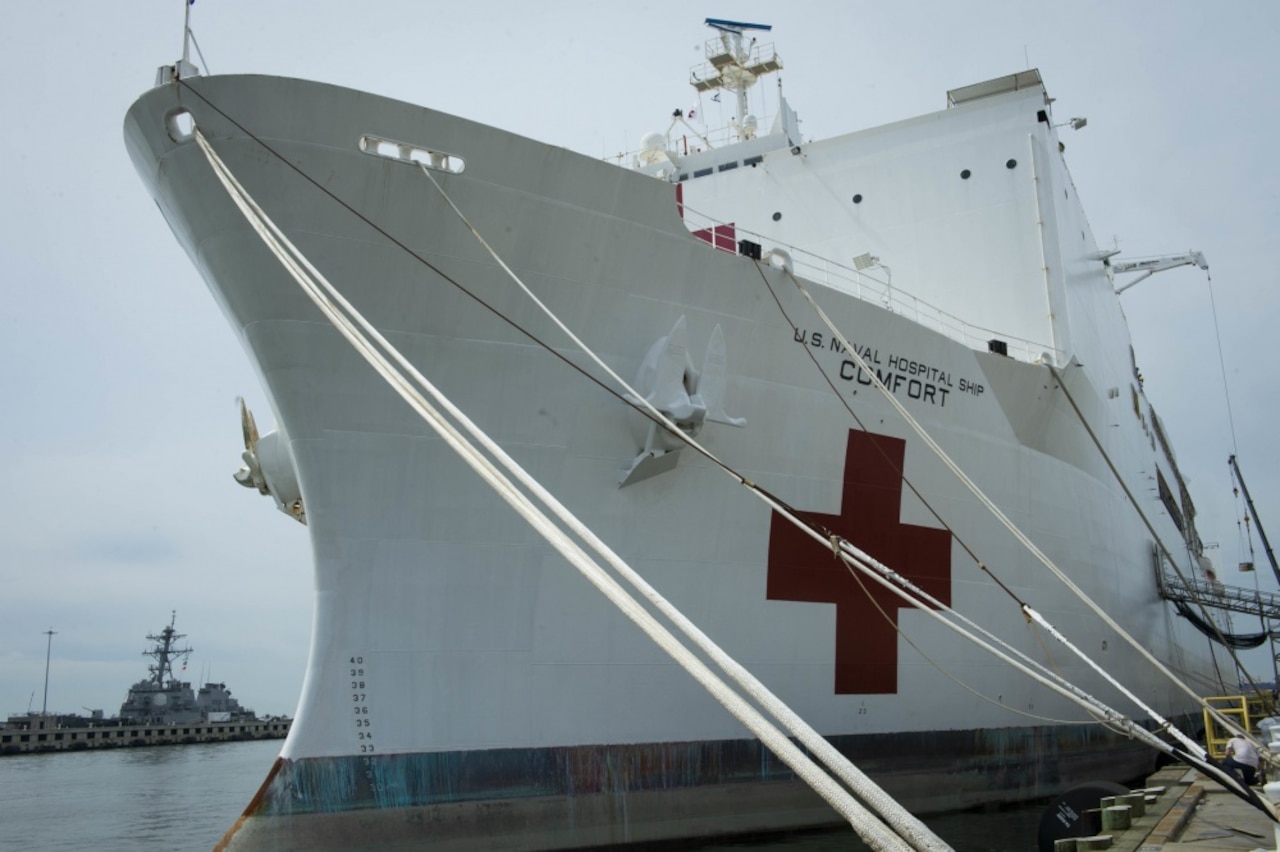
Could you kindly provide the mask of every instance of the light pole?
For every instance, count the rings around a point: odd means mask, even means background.
[[[46,669],[44,687],[44,695],[42,707],[42,716],[47,715],[47,700],[51,646],[52,637],[56,633],[50,629],[44,632],[47,636]]]

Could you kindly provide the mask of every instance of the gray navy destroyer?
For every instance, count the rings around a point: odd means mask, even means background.
[[[10,715],[0,730],[0,754],[18,754],[32,752],[76,751],[100,748],[187,744],[280,738],[286,735],[292,722],[284,717],[261,718],[233,697],[225,682],[207,682],[198,688],[179,678],[193,649],[180,642],[187,637],[176,631],[176,611],[162,630],[145,638],[152,643],[142,654],[154,660],[147,677],[131,685],[117,715],[109,718],[99,709],[89,715],[41,712]],[[182,667],[176,674],[173,665],[181,659]]]
[[[157,634],[148,634],[147,639],[154,644],[143,654],[154,659],[155,663],[149,667],[149,677],[136,683],[130,688],[119,714],[121,719],[137,723],[174,724],[204,721],[228,722],[257,719],[253,711],[242,707],[223,683],[208,682],[195,691],[190,683],[176,678],[173,669],[174,661],[183,658],[183,671],[192,648],[178,646],[185,635],[175,632],[176,612],[170,622]]]

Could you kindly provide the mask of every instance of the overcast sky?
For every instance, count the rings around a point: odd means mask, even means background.
[[[431,106],[596,156],[634,148],[643,132],[663,129],[672,110],[696,102],[686,72],[702,59],[706,16],[772,23],[786,90],[807,138],[824,138],[942,109],[946,90],[1034,66],[1042,70],[1058,121],[1085,115],[1088,127],[1064,134],[1069,166],[1099,242],[1117,242],[1127,258],[1202,249],[1211,264],[1213,301],[1204,273],[1188,268],[1158,275],[1123,295],[1149,397],[1163,419],[1200,512],[1200,530],[1228,582],[1277,588],[1269,571],[1239,576],[1233,566],[1248,558],[1240,537],[1226,458],[1237,451],[1264,524],[1280,539],[1276,357],[1280,185],[1276,168],[1280,3],[1165,0],[1076,2],[680,3],[198,0],[192,25],[212,73],[261,73],[323,80]],[[47,629],[53,629],[49,711],[117,710],[130,684],[146,675],[145,635],[166,625],[173,610],[194,651],[187,675],[226,681],[236,696],[261,713],[292,713],[301,687],[310,629],[312,579],[306,530],[230,479],[242,450],[235,398],[243,393],[267,430],[270,410],[242,348],[137,178],[121,141],[124,112],[181,51],[182,0],[19,2],[0,2],[0,430],[5,470],[0,493],[0,715],[41,708]],[[1214,305],[1235,428],[1228,419]]]

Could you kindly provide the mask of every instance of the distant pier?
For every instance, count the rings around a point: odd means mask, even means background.
[[[118,724],[109,720],[80,725],[66,725],[56,716],[31,715],[27,716],[12,716],[0,730],[0,756],[44,752],[79,751],[93,749],[177,745],[285,738],[293,721],[286,718],[226,721],[200,721],[166,724]]]

